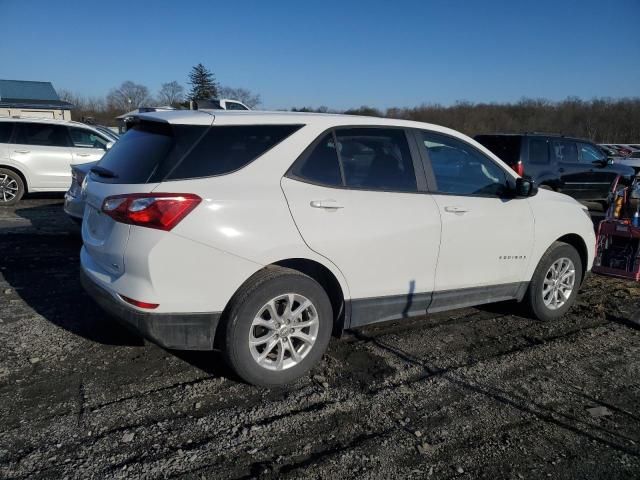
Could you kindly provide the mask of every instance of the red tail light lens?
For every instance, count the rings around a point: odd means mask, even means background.
[[[173,228],[201,202],[201,198],[193,194],[150,193],[148,194],[132,194],[112,196],[105,199],[102,206],[102,211],[116,221],[122,223],[169,231]]]
[[[144,302],[133,299],[130,298],[123,295],[120,295],[121,298],[128,303],[129,303],[137,307],[147,309],[153,309],[157,308],[160,304],[156,304]]]
[[[522,177],[524,174],[524,163],[523,165],[522,161],[518,161],[512,168],[518,175]]]

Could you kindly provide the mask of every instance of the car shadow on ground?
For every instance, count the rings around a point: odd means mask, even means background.
[[[0,272],[10,287],[2,292],[4,307],[3,321],[9,323],[14,320],[30,316],[34,312],[59,327],[98,343],[113,345],[143,345],[142,341],[114,322],[84,293],[79,280],[79,253],[82,241],[72,222],[60,211],[60,204],[29,207],[18,205],[15,216],[29,220],[30,226],[0,227]],[[11,302],[11,297],[19,296],[25,302]]]
[[[0,272],[10,287],[10,293],[0,292],[0,312],[3,306],[3,300],[10,302],[11,297],[19,297],[24,301],[6,305],[2,320],[8,323],[12,320],[6,316],[13,316],[15,320],[29,316],[34,312],[53,324],[74,334],[100,344],[123,346],[144,346],[146,342],[143,338],[128,329],[97,305],[82,288],[79,278],[79,254],[82,244],[79,227],[63,213],[61,203],[49,200],[45,205],[30,201],[18,204],[12,216],[14,220],[28,220],[28,226],[21,222],[16,226],[0,226]],[[213,376],[232,376],[219,352],[180,351],[166,350],[172,355]]]

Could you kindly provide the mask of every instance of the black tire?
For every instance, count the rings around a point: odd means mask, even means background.
[[[19,174],[12,170],[4,168],[0,168],[0,206],[12,206],[18,203],[24,194],[25,192],[25,186]],[[5,200],[5,197],[9,194],[3,190],[9,186],[13,187],[14,185],[18,187],[16,193],[11,187],[11,194],[15,194],[15,196],[9,200]]]
[[[231,369],[242,379],[251,384],[265,386],[275,386],[293,382],[311,369],[321,358],[329,343],[333,325],[333,314],[330,300],[323,287],[311,278],[297,271],[281,267],[268,267],[257,273],[242,286],[232,299],[224,314],[222,331],[224,338],[222,347],[224,356]],[[281,370],[272,370],[260,364],[253,356],[249,344],[249,337],[252,330],[252,322],[266,303],[277,297],[289,293],[301,295],[313,303],[319,323],[315,341],[304,357],[296,364]],[[289,359],[293,360],[289,350],[283,350]]]
[[[582,274],[583,270],[581,258],[576,249],[571,245],[561,242],[554,242],[542,257],[534,273],[528,288],[524,301],[525,305],[533,316],[539,320],[550,321],[558,318],[565,314],[571,307],[575,301],[582,279]],[[574,264],[575,276],[574,285],[569,297],[564,304],[556,309],[552,309],[545,304],[543,297],[543,288],[545,279],[551,267],[554,263],[563,258],[567,258]]]

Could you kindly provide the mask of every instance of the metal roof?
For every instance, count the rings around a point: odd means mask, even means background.
[[[68,109],[74,106],[68,102],[61,101],[58,95],[50,82],[11,80],[6,80],[0,79],[0,106],[18,107],[27,108],[49,108]]]

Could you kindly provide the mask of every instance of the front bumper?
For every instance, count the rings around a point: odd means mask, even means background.
[[[166,348],[180,350],[212,350],[215,333],[220,317],[220,312],[204,313],[157,313],[145,312],[129,307],[111,293],[99,285],[85,272],[81,270],[81,282],[85,290],[101,307],[114,316],[117,320],[128,328],[159,345]]]

